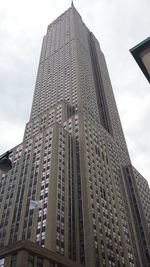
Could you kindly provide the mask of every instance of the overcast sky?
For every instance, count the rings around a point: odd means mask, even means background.
[[[105,55],[122,123],[132,163],[142,175],[150,181],[150,142],[149,138],[150,134],[150,86],[128,50],[149,36],[150,24],[150,0],[75,0],[74,4],[88,28],[92,31],[99,41],[101,48]],[[22,141],[25,125],[28,121],[31,107],[34,88],[39,59],[43,36],[46,32],[48,25],[71,5],[71,0],[7,0],[1,1],[0,10],[0,97],[1,101],[0,108],[0,154],[18,144]]]

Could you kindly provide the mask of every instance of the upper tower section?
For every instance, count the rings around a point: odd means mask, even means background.
[[[43,42],[40,59],[36,83],[32,107],[30,119],[31,121],[37,118],[61,102],[66,101],[75,112],[80,112],[99,127],[103,127],[109,134],[125,147],[126,147],[125,141],[112,89],[106,64],[104,56],[100,48],[99,43],[93,34],[89,30],[84,23],[80,15],[72,3],[71,7],[48,26],[47,33],[44,37]]]
[[[60,101],[65,100],[71,103],[74,103],[74,95],[76,82],[75,71],[75,49],[74,45],[75,33],[73,18],[73,7],[71,7],[60,16],[48,26],[47,33],[44,37],[43,42],[40,59],[37,77],[30,119],[37,117],[41,113],[52,107]]]

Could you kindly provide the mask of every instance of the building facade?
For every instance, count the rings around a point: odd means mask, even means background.
[[[18,241],[27,239],[66,258],[88,267],[111,266],[146,266],[150,266],[150,192],[147,182],[132,165],[122,129],[104,56],[97,40],[83,22],[80,15],[73,5],[53,22],[48,27],[46,35],[44,36],[31,112],[30,119],[26,126],[23,142],[14,148],[11,156],[13,163],[13,168],[7,175],[1,174],[0,213],[0,246],[4,247],[13,244]],[[43,200],[43,206],[39,209],[29,210],[30,200]]]

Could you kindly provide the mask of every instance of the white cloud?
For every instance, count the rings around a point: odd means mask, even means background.
[[[2,131],[0,131],[0,140],[2,140],[3,141],[0,146],[1,154],[9,150],[17,145],[22,142],[23,136],[23,131],[25,127],[24,125],[20,124],[15,124],[11,121],[1,121],[1,127]]]

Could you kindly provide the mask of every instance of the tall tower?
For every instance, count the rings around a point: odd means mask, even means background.
[[[1,175],[0,216],[1,223],[0,228],[0,243],[2,247],[19,240],[28,239],[48,249],[89,267],[110,266],[150,266],[150,191],[146,180],[132,167],[118,113],[104,56],[95,37],[84,24],[80,15],[72,4],[70,8],[49,25],[43,41],[34,95],[30,118],[26,126],[23,142],[14,148],[12,156],[13,164],[13,170],[7,175]],[[44,206],[40,209],[29,210],[30,200],[42,200]]]

